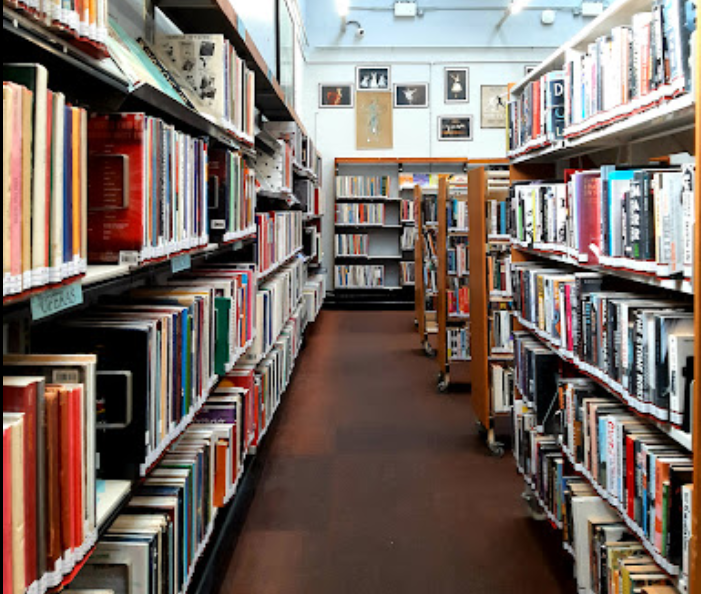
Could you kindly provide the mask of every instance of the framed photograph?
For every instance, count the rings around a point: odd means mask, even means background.
[[[394,84],[394,108],[427,108],[429,105],[429,86],[425,83],[419,83],[415,84]]]
[[[500,86],[490,86],[486,85],[481,87],[481,128],[486,129],[506,129],[508,102],[508,86],[504,85]]]
[[[469,103],[469,68],[465,67],[450,67],[445,69],[445,102],[449,104],[454,103]]]
[[[357,68],[357,87],[358,91],[391,91],[391,67],[362,66]]]
[[[356,142],[357,150],[381,150],[393,148],[393,105],[391,92],[365,92],[356,94],[356,129],[357,138]]]
[[[439,141],[473,141],[473,116],[440,116],[438,124],[439,137]]]
[[[354,85],[345,83],[327,83],[319,85],[320,98],[319,103],[320,108],[354,108]]]

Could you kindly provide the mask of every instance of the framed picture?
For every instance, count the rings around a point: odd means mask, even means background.
[[[357,68],[357,87],[358,91],[391,91],[391,67],[382,67],[364,66]]]
[[[531,75],[538,67],[538,65],[534,64],[530,65],[526,65],[524,68],[524,75],[527,77]]]
[[[356,95],[356,118],[357,138],[356,142],[357,150],[381,150],[393,148],[393,108],[391,92],[363,92]]]
[[[469,68],[463,67],[450,67],[445,69],[445,103],[465,103],[469,102]]]
[[[473,116],[441,116],[438,123],[439,141],[473,141]]]
[[[429,105],[429,86],[425,83],[419,83],[415,84],[394,84],[394,108],[427,108]]]
[[[508,88],[506,85],[498,86],[490,86],[486,85],[481,87],[481,127],[484,129],[506,129],[508,95]]]
[[[327,83],[318,85],[320,94],[319,103],[320,108],[354,108],[354,85],[345,83]]]

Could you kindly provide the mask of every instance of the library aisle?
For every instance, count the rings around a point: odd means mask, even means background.
[[[575,592],[571,567],[561,552],[561,540],[547,525],[532,521],[521,498],[523,484],[510,458],[498,460],[490,456],[476,429],[466,434],[465,427],[476,427],[467,395],[438,396],[435,389],[435,365],[418,350],[412,314],[404,312],[325,312],[311,333],[265,458],[261,479],[241,536],[227,566],[222,568],[220,594],[426,594],[570,594]]]

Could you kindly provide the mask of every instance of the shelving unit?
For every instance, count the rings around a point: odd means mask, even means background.
[[[4,63],[39,63],[48,69],[50,91],[65,94],[68,103],[85,107],[92,113],[114,114],[136,112],[159,118],[179,131],[206,141],[209,149],[227,149],[241,154],[251,162],[259,154],[258,147],[265,145],[237,135],[152,87],[144,85],[132,88],[112,59],[94,59],[70,41],[7,6],[3,6]],[[118,303],[119,299],[136,289],[159,287],[214,264],[236,264],[255,268],[256,225],[222,242],[139,264],[91,265],[83,276],[70,279],[59,285],[42,288],[21,295],[3,299],[3,324],[9,352],[31,353],[30,337],[33,330],[43,330],[44,326],[103,304]],[[314,187],[314,205],[298,199],[295,192],[263,192],[258,198],[276,209],[305,209],[305,224],[317,228],[320,235],[323,212],[315,207],[321,203],[321,157],[313,146],[299,118],[229,2],[188,1],[159,2],[157,8],[178,24],[184,33],[223,33],[256,74],[256,104],[264,120],[297,123],[307,160],[294,163],[294,177],[309,181]],[[107,481],[97,507],[97,532],[88,536],[82,547],[71,554],[59,573],[34,585],[28,593],[60,592],[69,587],[95,552],[95,546],[127,507],[133,495],[161,459],[193,423],[195,415],[218,385],[220,378],[214,376],[206,386],[200,399],[142,464],[139,481]],[[224,507],[219,510],[199,547],[183,592],[207,593],[208,567],[218,565],[223,543],[229,536],[224,530],[245,503],[249,494],[242,489],[253,481],[256,465],[252,450],[234,488],[227,494]],[[36,319],[35,305],[38,300],[64,299],[60,291],[67,286],[72,289],[73,301],[49,314]],[[283,261],[262,273],[258,281],[270,281],[288,264],[301,256],[300,248]],[[310,307],[308,294],[303,289],[301,301],[288,320],[288,325],[306,316]],[[227,372],[243,359],[253,344],[253,340],[231,354]],[[323,252],[308,262],[307,269],[320,270]],[[309,279],[312,292],[320,280]]]
[[[561,443],[568,472],[581,476],[615,512],[661,568],[671,577],[679,590],[695,594],[701,590],[701,455],[701,358],[699,354],[701,346],[701,239],[697,224],[701,216],[701,196],[699,192],[698,176],[701,166],[701,78],[697,62],[695,95],[674,96],[675,88],[664,87],[613,111],[601,113],[580,124],[565,128],[564,139],[553,142],[541,137],[511,153],[511,183],[561,178],[566,169],[589,169],[604,165],[642,165],[682,153],[691,154],[696,162],[696,245],[693,283],[679,278],[666,279],[628,267],[624,269],[608,265],[588,265],[565,250],[559,251],[549,246],[512,244],[513,263],[540,262],[567,271],[599,273],[607,280],[616,279],[633,294],[654,295],[688,304],[694,298],[695,355],[695,385],[692,396],[694,404],[691,435],[670,424],[652,417],[638,400],[600,370],[582,361],[556,344],[551,337],[519,315],[515,315],[515,326],[558,357],[568,376],[588,379],[619,402],[632,415],[652,431],[668,436],[672,443],[692,457],[694,470],[693,516],[689,585],[679,581],[680,568],[669,562],[630,518],[628,512],[608,490],[601,487],[596,477],[578,463],[573,454]],[[651,11],[651,0],[622,0],[612,4],[608,10],[550,57],[528,77],[512,88],[512,95],[520,96],[531,82],[550,72],[563,69],[571,50],[586,51],[588,46],[617,27],[630,25],[635,14]],[[480,315],[475,321],[475,336],[487,335],[480,326],[487,317]],[[482,402],[479,413],[482,420],[488,419],[488,407]],[[484,298],[474,295],[475,311]],[[547,506],[541,500],[537,506],[547,513]],[[483,360],[480,373],[487,373]],[[531,491],[537,495],[535,485],[530,485]]]

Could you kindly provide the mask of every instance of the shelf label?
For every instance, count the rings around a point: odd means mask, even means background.
[[[172,268],[172,273],[176,274],[192,269],[192,260],[191,255],[187,254],[175,257],[171,260]]]
[[[78,283],[74,284],[48,291],[32,297],[31,302],[31,308],[32,318],[35,322],[41,320],[81,305],[84,303],[82,285]]]

